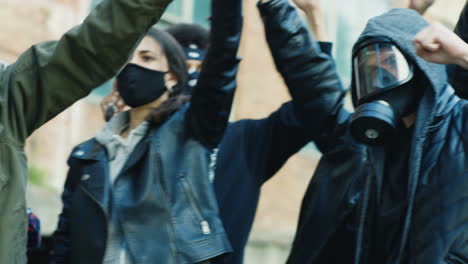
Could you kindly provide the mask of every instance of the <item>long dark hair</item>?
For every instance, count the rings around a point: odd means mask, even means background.
[[[159,43],[163,52],[166,56],[170,71],[177,77],[177,84],[173,87],[167,100],[162,103],[159,107],[152,110],[147,119],[152,125],[156,126],[165,122],[170,116],[176,112],[185,104],[190,101],[190,97],[183,94],[185,88],[187,83],[188,77],[184,53],[183,50],[176,40],[168,33],[155,28],[151,28],[146,35],[152,38]]]

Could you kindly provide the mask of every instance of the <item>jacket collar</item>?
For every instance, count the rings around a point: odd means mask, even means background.
[[[75,148],[71,156],[79,160],[86,161],[85,165],[81,171],[80,179],[81,185],[87,195],[89,195],[91,199],[98,203],[107,215],[107,210],[109,198],[109,192],[108,161],[105,148],[94,139],[91,139]]]
[[[93,138],[75,147],[71,155],[71,157],[81,160],[89,160],[100,161],[108,158],[105,156],[107,156],[105,148],[95,139]]]
[[[107,214],[107,208],[108,208],[110,184],[109,179],[108,157],[106,152],[106,148],[95,139],[91,139],[75,148],[72,154],[72,157],[84,161],[89,161],[84,169],[83,169],[81,177],[81,184],[87,194],[104,209]],[[146,135],[136,146],[121,171],[121,174],[133,166],[143,157],[150,145],[151,137]]]

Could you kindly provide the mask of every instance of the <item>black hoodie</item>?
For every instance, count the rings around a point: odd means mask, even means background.
[[[288,264],[352,263],[357,264],[399,264],[414,263],[419,264],[468,263],[468,176],[465,172],[468,164],[465,154],[468,147],[468,137],[465,132],[467,107],[465,101],[460,100],[448,84],[444,66],[428,63],[417,56],[412,41],[415,35],[428,24],[416,11],[405,9],[394,9],[369,21],[358,42],[368,38],[381,36],[390,38],[422,74],[418,89],[424,89],[424,94],[419,104],[410,148],[408,170],[401,188],[405,190],[406,198],[401,201],[404,208],[397,230],[373,229],[375,211],[375,197],[386,198],[375,194],[376,175],[392,176],[382,171],[384,167],[381,163],[386,159],[372,157],[375,149],[358,143],[349,134],[350,114],[342,106],[334,112],[322,112],[317,114],[327,117],[332,126],[316,143],[321,147],[323,155],[303,200],[298,228]],[[376,256],[372,250],[371,244],[386,240],[394,238],[393,249]],[[372,242],[369,238],[379,238]],[[401,146],[402,151],[409,148]],[[331,81],[324,78],[323,82]]]

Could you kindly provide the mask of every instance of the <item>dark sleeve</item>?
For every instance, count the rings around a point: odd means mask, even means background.
[[[239,61],[237,54],[240,40],[242,24],[242,0],[212,0],[212,7],[210,47],[205,58],[199,80],[193,92],[190,109],[188,111],[188,124],[193,136],[204,145],[211,147],[217,146],[222,137],[228,121],[232,101],[236,84],[235,76],[236,77]]]
[[[256,174],[259,178],[261,184],[268,180],[277,173],[290,157],[296,153],[311,140],[311,136],[297,118],[291,101],[284,104],[267,118],[258,120],[247,120],[245,126],[245,143],[248,163],[250,168],[254,168]],[[321,49],[324,53],[331,54],[332,46],[332,42],[320,42],[319,44]]]
[[[463,98],[468,99],[468,71],[457,65],[448,65],[447,68],[449,82],[455,89],[457,95]],[[459,36],[466,42],[468,43],[468,2],[464,8],[460,16],[455,28],[455,33]]]
[[[271,178],[284,164],[291,156],[297,152],[306,144],[310,141],[310,135],[304,128],[296,117],[292,102],[287,102],[281,106],[281,108],[273,113],[268,118],[257,120],[246,120],[240,122],[245,122],[244,134],[247,160],[249,168],[253,168],[255,175],[258,176],[261,184]]]
[[[306,128],[312,140],[317,140],[325,134],[334,134],[330,132],[337,126],[337,116],[344,111],[343,107],[345,91],[338,74],[332,57],[322,52],[319,46],[304,24],[293,6],[286,0],[272,0],[263,4],[258,4],[265,26],[266,37],[277,68],[284,80],[293,99],[294,110],[298,118]]]
[[[57,228],[53,235],[54,247],[51,253],[51,264],[70,263],[70,253],[71,247],[70,228],[69,224],[71,200],[75,189],[78,184],[78,178],[74,171],[74,161],[71,157],[68,162],[69,165],[69,169],[63,192],[61,197],[62,201],[63,207],[61,214],[59,215],[59,219]]]
[[[75,27],[63,35],[59,41],[44,42],[33,46],[22,54],[16,62],[8,67],[1,75],[0,83],[1,87],[0,96],[5,96],[5,100],[0,100],[0,122],[6,126],[15,140],[22,142],[36,129],[78,100],[87,95],[92,89],[111,78],[125,63],[134,46],[148,29],[157,22],[167,6],[173,0],[105,0],[92,11],[81,25]],[[3,77],[8,74],[9,80]]]

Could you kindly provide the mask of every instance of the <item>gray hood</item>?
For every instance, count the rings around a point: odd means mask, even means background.
[[[416,193],[417,187],[419,183],[421,163],[424,157],[423,149],[424,145],[427,141],[429,129],[436,116],[443,116],[451,110],[458,99],[454,94],[452,88],[448,85],[447,80],[446,69],[444,65],[438,65],[427,62],[416,55],[415,48],[412,41],[414,37],[417,33],[429,24],[415,11],[408,9],[394,9],[370,20],[365,28],[358,41],[357,44],[371,37],[386,37],[392,40],[397,47],[403,52],[407,59],[411,60],[416,68],[420,70],[428,81],[420,84],[427,87],[417,87],[425,89],[424,94],[418,107],[411,148],[407,188],[407,208],[404,223],[402,230],[401,240],[398,257],[395,263],[401,263],[405,247],[407,242],[412,220],[412,214]]]

